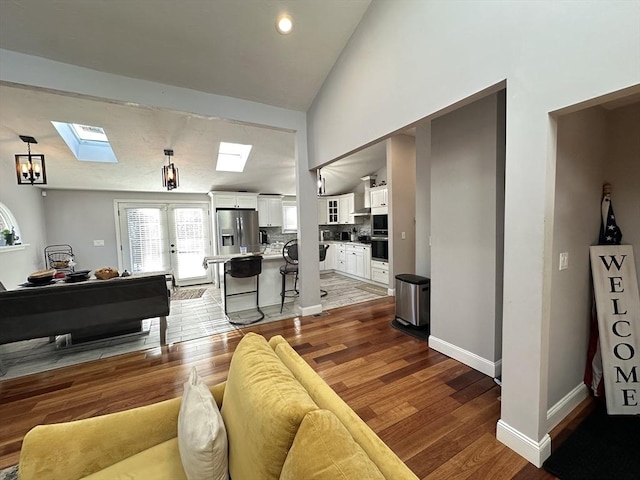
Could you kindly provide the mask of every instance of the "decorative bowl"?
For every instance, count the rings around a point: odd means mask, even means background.
[[[28,277],[27,282],[34,284],[47,284],[51,282],[56,272],[56,269],[50,269],[46,270],[42,270],[31,273]]]

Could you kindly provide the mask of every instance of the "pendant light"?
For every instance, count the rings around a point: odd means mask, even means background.
[[[171,162],[171,158],[174,153],[172,149],[165,149],[164,153],[167,158],[168,165],[163,166],[162,172],[163,185],[169,191],[179,186],[179,175],[177,167]]]
[[[27,144],[28,154],[16,154],[15,159],[17,179],[18,185],[43,185],[47,184],[46,176],[45,159],[43,154],[32,154],[30,148],[31,143],[37,144],[36,138],[30,136],[20,135],[20,139]]]
[[[317,192],[318,196],[324,196],[325,194],[325,180],[322,176],[321,171],[321,169],[318,169],[318,173]]]

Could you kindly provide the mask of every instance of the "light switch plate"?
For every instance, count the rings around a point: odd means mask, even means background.
[[[562,252],[561,254],[560,252],[559,265],[559,270],[564,270],[568,269],[569,263],[569,261],[568,252]]]
[[[104,240],[94,240],[93,242],[93,246],[95,247],[104,246]]]

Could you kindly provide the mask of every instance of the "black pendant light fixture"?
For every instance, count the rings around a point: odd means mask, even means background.
[[[172,149],[165,149],[164,152],[165,156],[167,156],[167,160],[168,164],[164,166],[162,170],[163,185],[169,191],[178,187],[179,185],[179,175],[177,167],[171,162],[171,158],[174,153]]]
[[[15,159],[17,179],[19,185],[43,185],[47,184],[46,176],[45,159],[43,154],[32,154],[30,148],[31,143],[37,144],[36,138],[30,136],[20,135],[20,139],[27,144],[28,154],[16,154]]]

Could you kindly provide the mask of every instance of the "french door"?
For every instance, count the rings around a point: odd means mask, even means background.
[[[177,285],[182,286],[209,282],[209,275],[202,265],[204,256],[210,255],[211,247],[209,206],[205,203],[198,204],[118,203],[120,239],[120,262],[123,268],[134,274],[160,272],[173,273]]]

